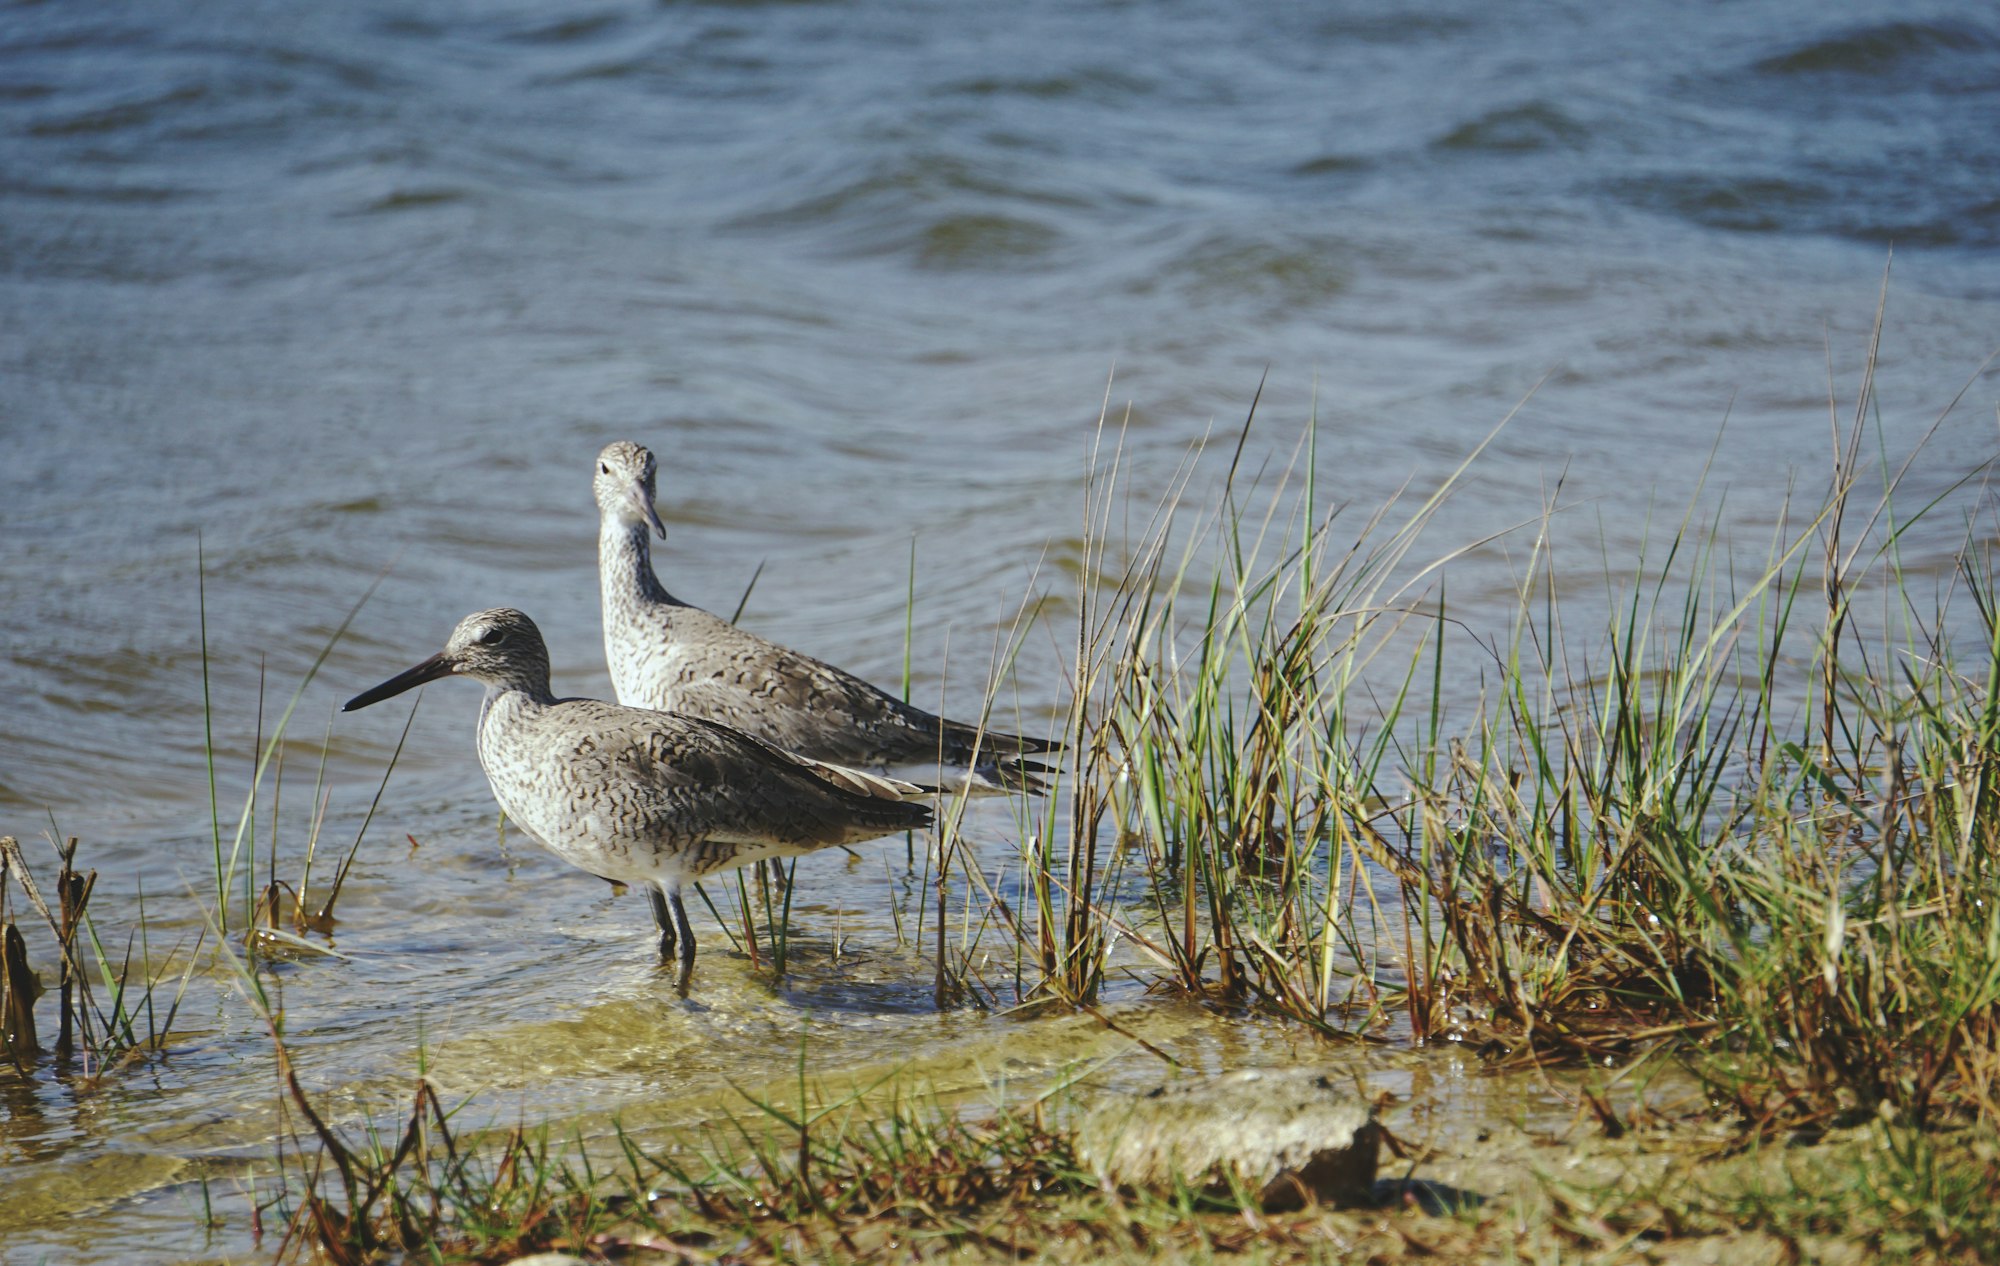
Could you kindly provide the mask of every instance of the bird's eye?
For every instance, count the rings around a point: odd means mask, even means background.
[[[606,463],[600,463],[599,469],[601,474],[609,476],[611,472]]]
[[[497,645],[505,640],[506,634],[504,630],[496,628],[490,628],[481,632],[476,640],[483,645],[492,646]]]

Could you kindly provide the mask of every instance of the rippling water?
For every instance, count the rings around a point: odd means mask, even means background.
[[[298,763],[339,699],[430,652],[465,610],[519,604],[550,634],[562,689],[601,694],[588,463],[603,441],[629,436],[660,451],[670,588],[727,610],[768,559],[744,619],[757,629],[893,685],[914,539],[916,697],[974,707],[994,636],[1029,592],[1063,593],[1080,517],[1080,466],[1103,400],[1130,423],[1130,477],[1143,496],[1164,487],[1186,444],[1239,423],[1267,369],[1262,438],[1279,454],[1316,410],[1323,488],[1367,506],[1407,479],[1429,488],[1539,382],[1442,525],[1445,544],[1533,514],[1559,471],[1612,559],[1635,552],[1649,498],[1679,512],[1721,424],[1722,529],[1763,540],[1788,484],[1823,481],[1828,384],[1851,402],[1885,264],[1895,252],[1879,388],[1889,447],[1905,446],[1974,378],[1924,477],[1939,489],[1994,453],[1994,377],[1979,367],[2000,338],[2000,20],[1986,4],[1385,4],[447,3],[309,6],[239,2],[6,5],[0,21],[0,834],[78,833],[111,894],[200,883],[209,863],[196,556],[201,543],[224,796],[245,786],[262,670],[276,708],[380,570],[388,574],[300,706]],[[295,974],[293,1026],[336,1082],[407,1066],[419,1016],[468,1042],[490,1027],[548,1043],[581,1104],[608,1110],[797,1036],[803,1010],[824,1010],[829,1063],[956,1040],[929,1007],[922,966],[885,948],[878,862],[814,861],[816,935],[851,917],[862,965],[809,962],[798,991],[702,1021],[713,1059],[663,1074],[648,1055],[676,1029],[641,961],[643,911],[533,853],[501,858],[468,740],[473,691],[433,690],[361,862],[342,937],[357,966]],[[135,1088],[115,1108],[149,1130],[269,1099],[257,1035],[215,1002],[155,1102]],[[45,1156],[46,1178],[121,1150],[41,1099],[10,1101],[0,1157]],[[355,829],[399,720],[372,713],[333,725],[331,834]],[[1030,639],[1018,673],[1024,708],[1060,705],[1060,635]],[[1511,577],[1459,569],[1460,614],[1498,613]],[[174,1195],[118,1206],[135,1236],[188,1225]],[[155,1159],[244,1143],[194,1134],[135,1150]],[[1945,531],[1910,563],[1942,567],[1958,537]]]

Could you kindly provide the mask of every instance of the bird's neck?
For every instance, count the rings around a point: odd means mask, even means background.
[[[558,702],[546,679],[536,682],[524,681],[490,682],[486,684],[486,691],[480,711],[479,724],[483,731],[490,718],[519,715],[536,712]]]
[[[602,520],[600,534],[600,578],[604,611],[607,617],[649,605],[682,605],[667,592],[657,579],[651,565],[649,532],[645,524],[628,525],[608,516]]]

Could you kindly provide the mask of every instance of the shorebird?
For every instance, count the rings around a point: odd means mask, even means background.
[[[466,676],[487,686],[475,736],[478,756],[495,798],[510,819],[559,858],[602,879],[646,888],[659,932],[661,961],[677,957],[676,989],[687,994],[696,945],[680,893],[683,883],[767,858],[791,856],[932,825],[931,808],[905,799],[922,791],[911,784],[802,757],[711,720],[578,698],[559,699],[551,693],[547,647],[536,625],[519,610],[502,608],[473,613],[456,625],[442,652],[346,702],[343,711],[358,710],[443,676]]]
[[[1059,742],[993,731],[939,717],[896,698],[851,674],[758,636],[671,595],[659,582],[651,564],[649,530],[664,539],[665,530],[655,507],[656,461],[649,449],[621,440],[605,447],[598,455],[592,487],[600,512],[600,581],[606,656],[617,698],[625,705],[659,709],[720,722],[794,753],[847,766],[878,768],[923,765],[967,768],[974,789],[1040,790],[1035,774],[1047,771],[1025,757],[1058,750]]]

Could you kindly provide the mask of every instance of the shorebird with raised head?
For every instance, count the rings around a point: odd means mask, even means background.
[[[455,627],[442,652],[346,702],[343,711],[355,711],[446,675],[468,677],[487,687],[477,725],[477,753],[495,798],[511,820],[557,857],[606,880],[646,887],[659,928],[661,959],[677,958],[676,989],[687,993],[696,948],[681,895],[682,884],[767,858],[792,856],[932,825],[930,807],[906,799],[922,792],[915,785],[796,755],[724,725],[696,717],[552,695],[547,647],[534,622],[517,610],[502,608],[470,614]]]
[[[1059,749],[1059,742],[988,730],[940,717],[897,699],[853,675],[759,636],[674,597],[661,585],[651,565],[649,533],[666,534],[655,507],[656,461],[649,449],[621,440],[605,447],[597,457],[593,487],[600,514],[600,586],[607,661],[617,697],[625,705],[664,710],[714,720],[809,758],[868,768],[939,766],[970,770],[974,789],[1039,790],[1034,774],[1046,771],[1025,758]]]

